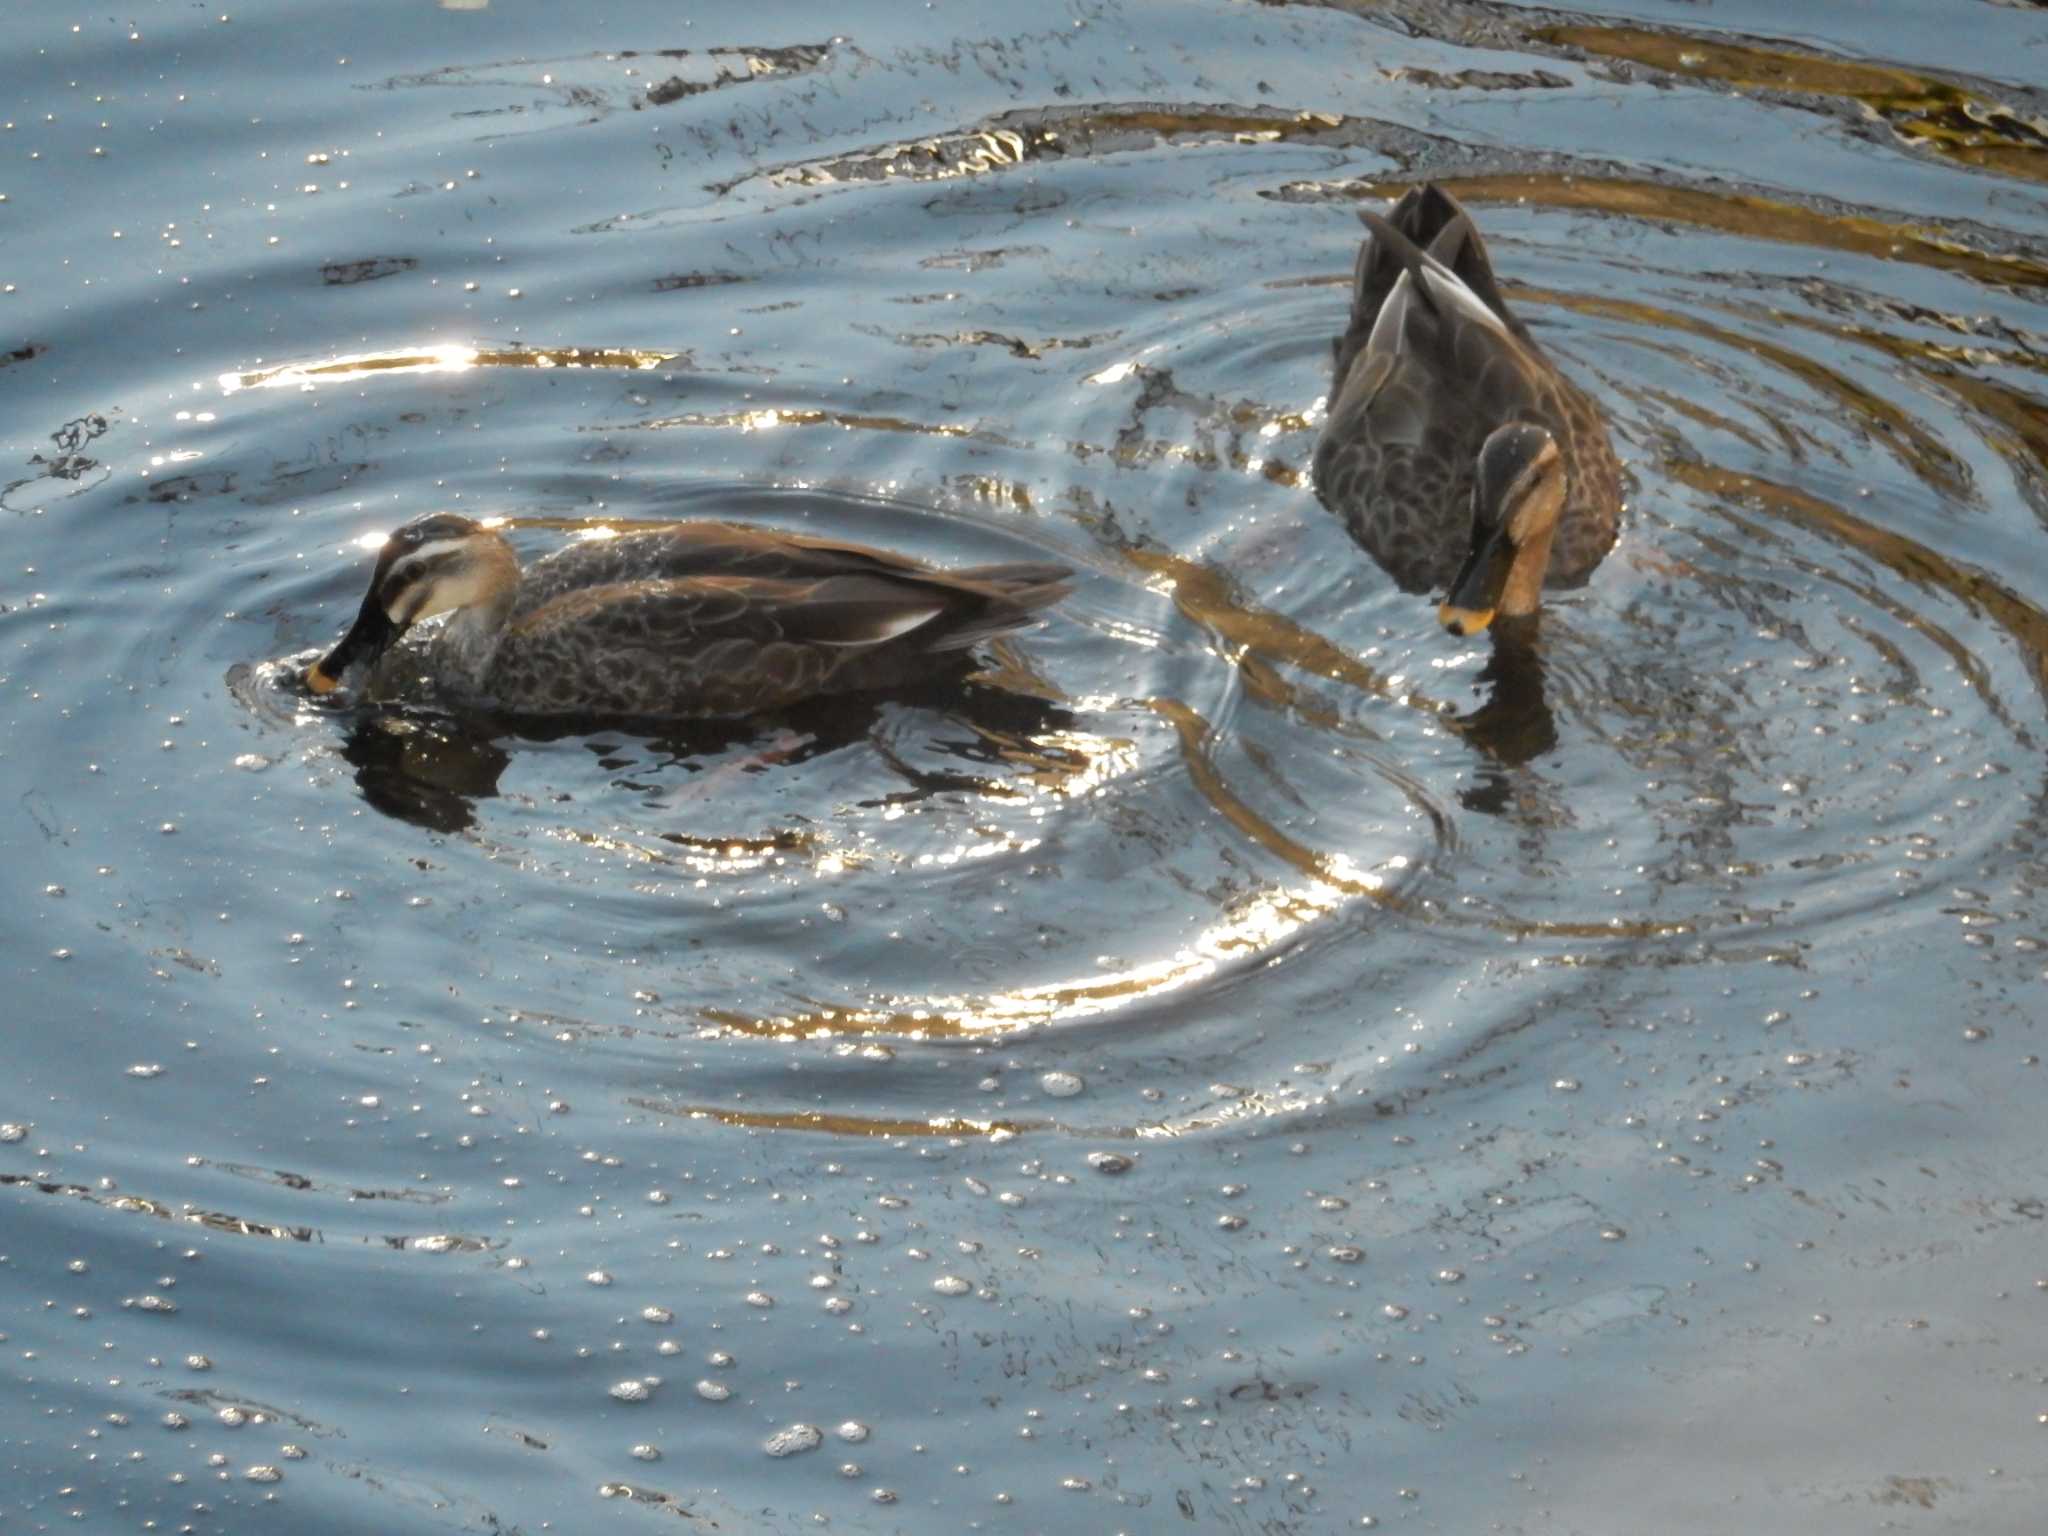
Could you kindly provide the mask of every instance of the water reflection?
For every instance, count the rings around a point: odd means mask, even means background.
[[[481,1254],[503,1246],[502,1240],[454,1233],[339,1233],[308,1225],[256,1220],[183,1202],[169,1202],[133,1194],[113,1194],[76,1184],[0,1173],[0,1189],[16,1189],[83,1202],[113,1211],[189,1225],[225,1235],[313,1244],[348,1242],[422,1254]],[[298,1185],[281,1176],[268,1181],[286,1188],[315,1189],[311,1181]],[[380,1198],[379,1194],[350,1191],[349,1199]],[[148,1307],[148,1311],[176,1311],[175,1304]]]
[[[1483,754],[1476,783],[1459,790],[1460,802],[1469,810],[1490,815],[1508,814],[1513,805],[1511,772],[1558,747],[1557,724],[1546,696],[1541,636],[1542,613],[1498,621],[1489,628],[1494,638],[1488,659],[1476,681],[1487,693],[1480,706],[1446,721],[1459,736]]]
[[[679,354],[626,348],[549,347],[481,348],[461,343],[450,342],[337,356],[310,362],[284,364],[253,371],[223,373],[217,381],[223,394],[258,388],[306,389],[321,384],[343,384],[385,374],[461,375],[474,369],[494,368],[651,370],[678,359]]]
[[[984,0],[796,14],[772,49],[708,9],[493,7],[480,16],[367,0],[344,49],[277,0],[142,18],[10,18],[7,208],[49,235],[10,247],[3,381],[26,411],[10,467],[0,807],[13,806],[12,1096],[0,1104],[0,1194],[19,1233],[0,1272],[0,1327],[27,1383],[7,1401],[15,1523],[403,1530],[591,1527],[594,1509],[736,1529],[1441,1528],[1713,1525],[1712,1508],[1836,1536],[1929,1500],[1959,1529],[2022,1529],[2036,1405],[2011,1371],[2041,1220],[2024,1188],[2038,1143],[2048,665],[2048,329],[2033,85],[2039,9],[1950,0],[1801,11],[1801,41],[1767,37],[1766,6],[1631,0],[1628,24],[1467,0],[1085,7],[1050,17]],[[1055,621],[936,692],[736,725],[555,731],[452,716],[425,697],[338,711],[248,661],[329,641],[362,594],[353,537],[436,505],[508,515],[538,541],[632,520],[733,515],[961,562],[1057,556],[1089,571]],[[1433,177],[1480,206],[1527,322],[1601,401],[1637,489],[1616,555],[1527,633],[1453,644],[1384,582],[1303,489],[1361,197]],[[787,1422],[872,1425],[864,1447],[778,1461],[763,1446]],[[277,1404],[299,1419],[173,1435],[152,1423]],[[288,1433],[313,1447],[277,1488],[244,1480]],[[1923,1382],[1942,1415],[1884,1413],[1899,1381]],[[1759,1427],[1734,1449],[1686,1435],[1704,1417]],[[86,164],[108,217],[67,221]]]
[[[496,798],[519,741],[552,742],[590,738],[587,748],[618,789],[658,797],[662,804],[716,803],[720,780],[800,764],[862,743],[906,786],[868,803],[903,806],[952,792],[1021,799],[1027,785],[1069,793],[1102,772],[1072,711],[1051,699],[994,685],[1002,677],[963,657],[953,672],[916,689],[818,699],[775,716],[634,723],[601,718],[463,715],[402,703],[370,703],[352,708],[340,750],[368,804],[386,815],[444,834],[475,827],[479,802]],[[889,723],[907,711],[930,732],[933,752],[994,773],[936,771],[915,765],[892,746]],[[705,846],[728,851],[731,839],[708,839]],[[643,850],[644,859],[670,858]]]
[[[2028,254],[1990,250],[1919,225],[1866,213],[1812,207],[1786,198],[1638,180],[1622,175],[1516,173],[1490,176],[1443,176],[1435,179],[1462,201],[1475,204],[1510,202],[1676,222],[1754,240],[1876,257],[1963,275],[1988,283],[2030,288],[2048,287],[2048,264]],[[1415,183],[1406,179],[1372,180],[1344,185],[1341,195],[1375,199],[1397,197]],[[1298,185],[1293,194],[1303,196],[1313,189]]]
[[[2048,180],[2048,123],[1985,92],[1905,68],[1668,31],[1585,24],[1540,25],[1529,34],[1533,41],[1658,68],[1681,80],[1710,81],[1743,90],[1781,92],[1795,108],[1818,98],[1838,97],[1858,104],[1888,123],[1900,141],[1984,169],[2035,181]]]
[[[510,762],[510,756],[490,735],[478,733],[452,718],[395,707],[373,707],[349,726],[340,754],[355,770],[355,782],[369,805],[383,813],[438,833],[457,833],[474,826],[476,801],[497,796],[499,778]]]

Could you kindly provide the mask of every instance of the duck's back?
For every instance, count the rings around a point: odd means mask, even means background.
[[[914,574],[931,570],[913,559],[870,548],[721,521],[693,521],[601,537],[581,539],[534,562],[523,574],[517,614],[529,613],[575,590],[639,581],[706,578],[724,576],[793,579],[815,578],[862,568],[898,574]]]
[[[1033,562],[943,572],[887,551],[710,521],[577,543],[532,565],[485,677],[484,690],[496,706],[519,713],[670,717],[750,714],[823,694],[900,688],[954,666],[977,641],[1023,624],[1066,592],[1067,567]]]

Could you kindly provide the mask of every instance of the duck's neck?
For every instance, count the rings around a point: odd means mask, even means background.
[[[456,693],[474,696],[488,693],[487,679],[507,624],[516,606],[520,581],[518,563],[509,548],[501,545],[502,559],[493,559],[494,570],[484,597],[451,613],[434,645],[434,669],[438,683]]]
[[[1542,589],[1549,563],[1556,526],[1554,522],[1540,534],[1519,549],[1508,576],[1497,611],[1500,617],[1517,617],[1537,612],[1541,604]]]

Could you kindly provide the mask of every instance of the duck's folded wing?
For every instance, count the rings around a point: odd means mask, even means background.
[[[946,668],[944,653],[957,653],[982,638],[1016,627],[1066,591],[1063,567],[1036,564],[951,572],[916,570],[906,575],[835,575],[808,581],[732,576],[645,580],[574,591],[520,614],[507,628],[496,659],[499,689],[516,703],[635,715],[745,714],[832,692],[899,686]]]
[[[518,616],[508,627],[498,654],[499,687],[520,703],[628,715],[742,714],[775,708],[845,686],[837,679],[886,648],[890,635],[912,633],[933,619],[931,604],[920,608],[880,593],[826,591],[832,583],[720,576],[637,580],[568,592]]]
[[[872,650],[900,640],[913,650],[932,653],[959,650],[1029,622],[1039,610],[1067,595],[1070,570],[1056,564],[1032,562],[944,572],[920,569],[882,574],[836,574],[803,586],[775,607],[774,620],[786,641],[845,651]]]
[[[1327,432],[1342,439],[1369,441],[1377,453],[1399,448],[1420,449],[1444,415],[1465,413],[1459,393],[1459,319],[1425,283],[1418,269],[1402,273],[1384,301],[1365,346],[1358,351],[1329,409]]]
[[[517,618],[511,631],[526,643],[572,639],[593,653],[662,651],[680,655],[709,644],[796,645],[843,653],[913,637],[920,649],[945,651],[1026,622],[1034,611],[1065,595],[1066,568],[1044,563],[949,573],[913,568],[899,574],[835,574],[811,580],[725,575],[635,581],[572,591]]]
[[[839,575],[915,576],[927,569],[913,559],[883,550],[791,533],[780,529],[716,521],[698,521],[572,544],[535,563],[525,574],[524,590],[535,607],[583,589],[629,583],[731,578],[805,583]]]

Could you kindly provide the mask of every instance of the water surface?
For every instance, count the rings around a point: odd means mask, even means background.
[[[1468,2],[771,8],[362,5],[14,14],[0,144],[0,523],[0,806],[11,806],[10,1085],[0,1097],[7,1519],[24,1529],[395,1530],[1051,1531],[2036,1531],[2043,1502],[2042,761],[2048,690],[2048,241],[2048,15],[1980,0],[1809,10],[1628,0],[1588,13]],[[1055,557],[1080,574],[1050,622],[989,649],[973,685],[684,731],[493,735],[425,713],[312,707],[265,668],[333,640],[361,601],[368,536],[436,506],[504,518],[530,558],[589,528],[710,514],[888,545],[948,564]],[[1351,213],[1431,177],[1469,204],[1539,340],[1605,407],[1633,485],[1620,546],[1525,646],[1453,641],[1367,562],[1306,483],[1359,227]]]

